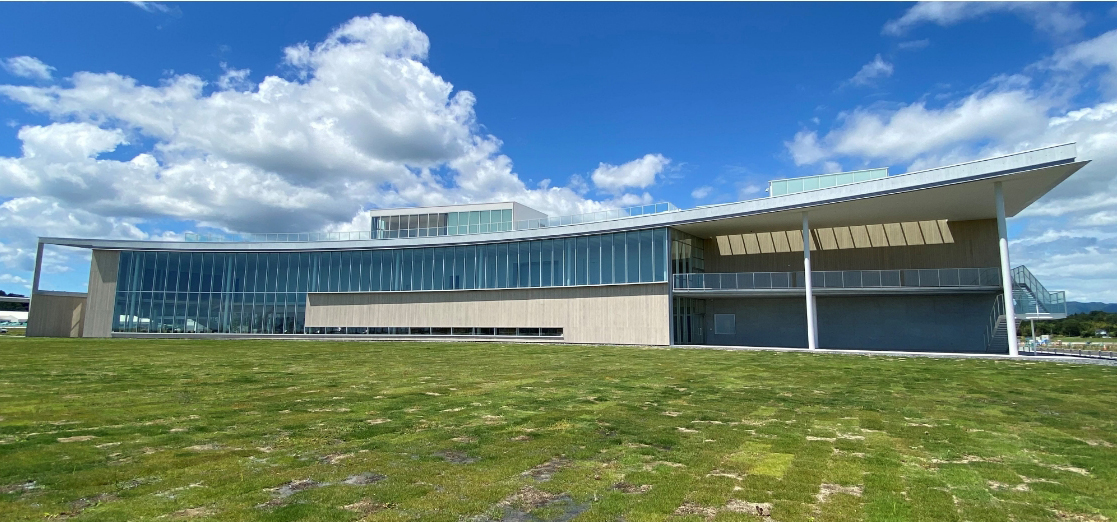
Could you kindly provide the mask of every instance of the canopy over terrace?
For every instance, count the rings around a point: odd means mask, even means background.
[[[933,220],[959,221],[996,218],[995,183],[1003,183],[1006,217],[1013,217],[1084,166],[1088,161],[1075,161],[1075,144],[1066,144],[1053,147],[835,187],[722,205],[701,207],[679,213],[677,229],[701,237],[713,237],[726,234],[794,230],[801,229],[801,212],[810,211],[810,223],[813,228]]]

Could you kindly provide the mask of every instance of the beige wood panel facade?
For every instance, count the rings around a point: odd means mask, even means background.
[[[832,250],[812,249],[811,256],[813,270],[881,270],[939,268],[982,268],[1000,266],[996,220],[974,220],[970,221],[951,221],[947,223],[953,243],[943,243],[942,234],[922,234],[940,243],[914,246],[877,246],[885,243],[876,235],[914,233],[897,226],[892,229],[884,226],[884,233],[877,227],[866,227],[865,237],[860,229],[851,228],[851,237],[836,237],[831,229],[826,229],[830,234],[819,240],[834,244]],[[711,273],[803,271],[803,250],[790,252],[773,252],[762,245],[759,254],[721,256],[715,239],[706,239],[705,244],[705,271]],[[874,246],[856,248],[867,243]],[[745,245],[747,251],[751,245]]]
[[[564,329],[563,342],[584,343],[667,345],[670,341],[668,288],[666,283],[518,289],[406,292],[309,293],[305,324],[309,326],[342,327],[559,327]]]
[[[35,293],[32,298],[29,312],[28,323],[25,335],[29,337],[78,337],[82,335],[86,297],[81,295],[52,295],[48,293]]]
[[[82,337],[110,337],[113,319],[118,271],[119,251],[93,250],[85,311],[85,318],[82,333]]]

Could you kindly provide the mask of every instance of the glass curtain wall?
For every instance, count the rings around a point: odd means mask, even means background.
[[[674,335],[673,344],[704,344],[705,300],[677,297],[673,301],[673,329]]]
[[[303,333],[307,292],[354,292],[518,288],[668,281],[667,228],[578,237],[459,246],[319,252],[163,252],[123,251],[120,259],[114,331],[161,333]]]
[[[499,209],[495,210],[387,216],[373,216],[372,221],[372,229],[376,238],[383,239],[447,236],[508,231],[512,231],[512,209]]]
[[[705,272],[704,256],[705,252],[702,239],[672,228],[671,233],[672,241],[671,246],[672,274],[686,273],[701,273]]]

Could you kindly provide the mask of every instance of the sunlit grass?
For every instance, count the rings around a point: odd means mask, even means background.
[[[619,347],[490,344],[222,341],[59,340],[0,338],[0,520],[125,520],[207,518],[218,520],[747,520],[760,512],[778,520],[985,520],[1115,519],[1115,367],[1030,362],[650,349]]]

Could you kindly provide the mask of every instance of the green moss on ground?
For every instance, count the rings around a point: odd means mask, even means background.
[[[0,339],[0,520],[175,520],[622,520],[749,520],[768,513],[776,520],[1114,520],[1116,507],[1116,368],[1017,361],[876,357],[585,346],[420,343],[96,340]]]

